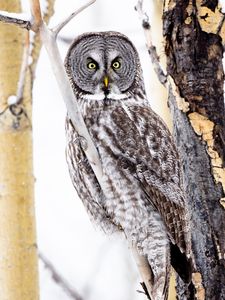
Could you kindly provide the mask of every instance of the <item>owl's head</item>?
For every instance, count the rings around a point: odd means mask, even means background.
[[[69,76],[74,89],[81,94],[92,95],[98,95],[103,99],[107,97],[112,97],[134,91],[136,89],[142,86],[141,68],[137,51],[129,39],[125,36],[117,32],[110,32],[86,33],[78,37],[69,48],[65,61],[65,65],[67,73]]]

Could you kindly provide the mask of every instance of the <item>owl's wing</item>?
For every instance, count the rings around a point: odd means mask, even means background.
[[[104,231],[111,232],[115,230],[112,225],[109,217],[107,213],[101,204],[102,200],[102,192],[97,180],[82,148],[80,142],[78,135],[73,126],[71,121],[67,117],[66,122],[66,132],[67,138],[66,157],[69,169],[71,180],[76,190],[78,195],[82,201],[93,223],[98,224]]]
[[[181,187],[181,178],[178,155],[171,134],[161,119],[147,106],[133,106],[119,107],[112,112],[111,117],[112,127],[115,126],[118,128],[116,137],[118,150],[123,159],[128,164],[132,165],[131,169],[134,170],[134,176],[139,180],[143,190],[151,203],[160,213],[166,225],[171,241],[179,247],[182,252],[189,254],[190,250],[190,241],[187,233],[189,229],[187,220],[188,216],[185,205],[183,193]]]

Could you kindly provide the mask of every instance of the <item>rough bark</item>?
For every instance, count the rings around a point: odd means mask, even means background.
[[[179,150],[184,176],[184,185],[188,200],[192,221],[193,250],[199,275],[202,280],[202,287],[197,290],[196,299],[225,299],[225,270],[224,266],[225,222],[225,215],[223,206],[225,185],[225,116],[223,87],[224,83],[224,76],[222,63],[223,49],[219,27],[223,17],[217,6],[218,0],[205,1],[195,0],[175,0],[165,2],[163,18],[163,31],[166,43],[167,70],[170,77],[169,102],[173,117],[173,127],[175,139]],[[193,299],[188,295],[187,288],[178,280],[178,299]]]

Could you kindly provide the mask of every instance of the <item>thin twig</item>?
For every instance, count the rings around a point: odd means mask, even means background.
[[[142,286],[144,290],[144,294],[146,295],[148,299],[151,299],[151,292],[152,288],[153,276],[152,271],[149,265],[149,263],[146,257],[142,255],[140,255],[135,245],[130,245],[131,250],[136,263],[140,274],[144,283],[141,283]]]
[[[138,12],[139,16],[142,21],[142,25],[145,35],[146,41],[146,45],[155,71],[161,84],[165,86],[167,81],[167,77],[162,68],[159,61],[159,57],[157,54],[156,47],[152,44],[151,27],[149,22],[149,18],[147,14],[143,11],[143,0],[138,0],[138,2],[136,6],[135,5],[135,10]]]
[[[25,15],[21,13],[22,14],[9,13],[4,11],[0,11],[0,21],[8,24],[12,24],[28,30],[30,30],[32,27],[30,20],[25,20]],[[21,16],[21,18],[19,17],[17,16]]]
[[[65,20],[61,22],[51,30],[54,32],[54,33],[56,37],[59,33],[67,23],[71,21],[71,20],[85,9],[87,8],[95,2],[96,2],[96,0],[93,0],[89,1],[74,12],[68,16]]]
[[[40,27],[43,22],[40,6],[40,1],[38,0],[30,0],[30,3],[31,13],[34,19],[33,28],[31,29],[35,32],[37,32],[38,31]]]
[[[16,101],[12,104],[17,104],[21,103],[22,99],[23,99],[25,83],[27,67],[28,67],[29,59],[29,54],[30,38],[29,31],[26,32],[24,50],[23,55],[22,62],[19,79],[17,89]]]
[[[50,271],[52,278],[54,281],[56,283],[61,286],[67,295],[71,297],[71,299],[78,300],[83,300],[83,299],[79,294],[78,292],[73,289],[59,273],[55,268],[51,262],[41,253],[39,251],[39,258],[43,263],[46,269]]]

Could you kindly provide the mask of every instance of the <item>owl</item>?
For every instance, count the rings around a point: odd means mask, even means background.
[[[67,150],[67,161],[72,182],[90,217],[104,232],[109,233],[118,231],[123,233],[130,244],[135,246],[139,254],[147,259],[152,274],[150,296],[151,300],[166,300],[168,296],[168,286],[171,264],[184,282],[189,282],[191,278],[191,244],[188,211],[184,196],[178,154],[170,132],[162,120],[151,108],[145,92],[141,66],[137,51],[131,41],[125,36],[117,32],[96,32],[84,34],[76,38],[70,47],[65,59],[65,68],[89,133],[98,152],[103,171],[102,182],[106,188],[103,192],[87,159],[82,146],[82,140],[68,116],[66,120]]]

